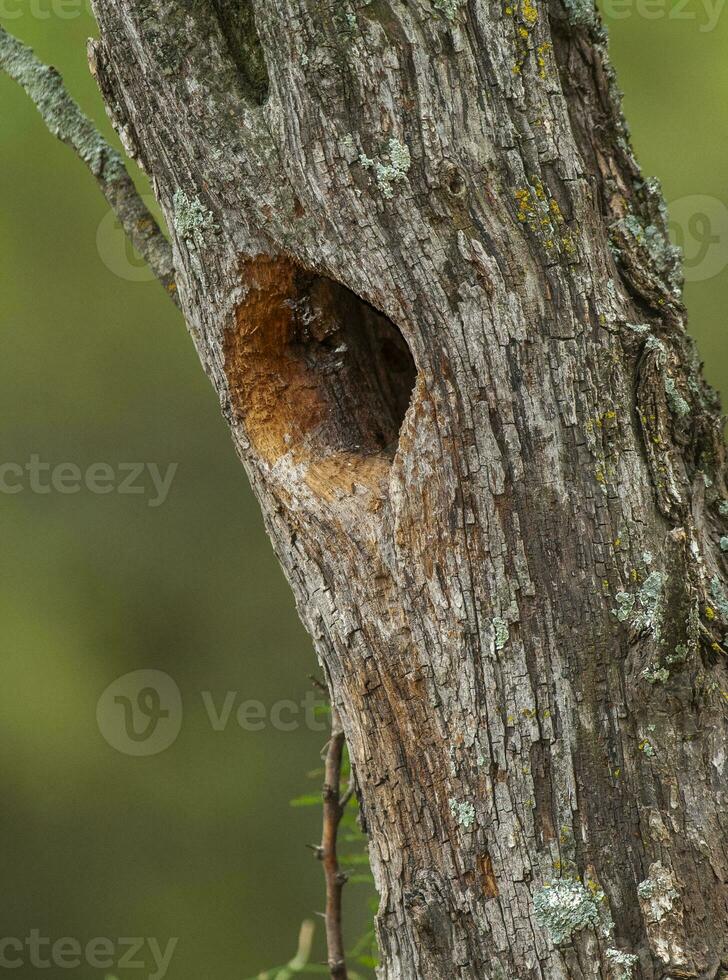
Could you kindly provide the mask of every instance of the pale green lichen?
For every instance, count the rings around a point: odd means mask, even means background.
[[[449,801],[451,813],[461,827],[468,829],[474,824],[476,813],[474,805],[468,801],[462,802],[454,798]]]
[[[600,903],[605,896],[599,891],[592,893],[579,880],[561,879],[551,884],[547,884],[534,895],[534,914],[536,922],[548,932],[555,945],[559,945],[570,940],[573,934],[585,928],[598,926],[600,919]]]
[[[612,612],[620,622],[626,622],[632,614],[636,600],[635,596],[629,593],[623,592],[616,593],[615,600],[618,606]]]
[[[685,418],[690,414],[691,410],[690,405],[678,390],[674,379],[668,375],[665,379],[664,385],[669,408],[674,415],[679,418]]]
[[[651,334],[650,333],[645,344],[645,351],[650,351],[655,352],[660,355],[664,356],[666,352],[664,345],[658,338]]]
[[[615,595],[616,607],[611,611],[621,623],[631,620],[632,626],[639,631],[652,631],[656,638],[660,640],[662,620],[662,598],[664,583],[664,574],[654,570],[646,579],[636,595],[621,591]]]
[[[626,952],[613,948],[608,948],[606,952],[606,956],[613,973],[614,980],[632,980],[634,970],[639,961],[639,957],[635,954]]]
[[[654,758],[656,754],[653,746],[648,739],[645,739],[640,742],[639,747],[640,751],[645,755],[650,758]]]
[[[593,0],[564,0],[564,5],[567,11],[570,23],[575,26],[591,27],[597,24],[595,6]]]
[[[433,6],[449,20],[453,22],[456,18],[459,10],[463,4],[463,0],[433,0]]]
[[[652,630],[658,639],[660,635],[661,619],[661,604],[664,582],[664,576],[659,571],[654,571],[647,578],[643,584],[637,596],[637,602],[642,609],[634,621],[635,627],[640,630]]]
[[[495,617],[492,622],[495,638],[495,644],[496,650],[501,650],[505,647],[509,640],[510,636],[508,624],[501,618]]]
[[[394,195],[394,185],[406,181],[411,167],[411,156],[409,148],[395,137],[389,140],[387,153],[382,155],[387,162],[372,159],[362,153],[359,158],[360,165],[367,170],[373,170],[377,184],[384,198],[390,200]]]
[[[600,889],[595,881],[588,881],[587,884],[597,906],[599,921],[599,931],[603,938],[608,939],[612,937],[615,926],[609,905],[605,893]]]
[[[617,222],[617,227],[626,238],[631,238],[638,244],[645,248],[658,272],[666,278],[674,294],[679,295],[682,285],[682,254],[680,249],[672,244],[665,230],[654,223],[645,224],[631,211]],[[655,220],[667,227],[665,214],[655,215]],[[651,195],[659,194],[662,210],[665,211],[661,196],[661,192],[652,190]],[[647,188],[649,181],[643,186]]]
[[[720,547],[722,551],[727,552],[728,550],[728,536],[722,536],[720,539]]]
[[[511,980],[500,961],[497,958],[491,961],[490,969],[492,980]]]
[[[648,878],[638,884],[637,890],[644,915],[648,922],[660,923],[667,914],[673,911],[675,903],[681,898],[677,889],[674,874],[665,867],[658,861],[650,866]]]
[[[720,503],[718,507],[720,515],[724,517],[728,517],[728,500],[723,499]]]
[[[203,204],[199,198],[190,199],[183,190],[179,189],[175,192],[173,200],[174,214],[174,227],[182,238],[200,248],[205,244],[205,233],[215,229],[214,215]]]
[[[715,575],[711,580],[710,587],[710,594],[716,610],[724,619],[728,620],[728,599],[720,581]]]
[[[655,664],[643,670],[642,674],[649,683],[653,685],[660,683],[666,683],[670,676],[670,673],[668,669]]]
[[[677,644],[673,654],[669,654],[665,659],[666,663],[670,666],[684,663],[687,659],[689,651],[687,646],[684,644]]]
[[[408,147],[396,139],[389,140],[389,154],[391,162],[391,167],[397,174],[397,179],[404,179],[404,175],[409,171],[411,164],[411,155]]]
[[[358,26],[357,16],[351,9],[347,9],[347,4],[342,0],[336,0],[336,3],[331,5],[331,10],[333,21],[338,29],[339,36],[345,42],[340,50],[339,57],[344,56],[347,45],[354,37]]]

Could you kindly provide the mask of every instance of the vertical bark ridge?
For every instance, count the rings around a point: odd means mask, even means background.
[[[258,34],[252,0],[212,0],[212,5],[218,16],[223,34],[227,40],[230,57],[237,67],[242,77],[244,85],[250,98],[260,105],[264,103],[268,95],[269,81],[264,52]]]

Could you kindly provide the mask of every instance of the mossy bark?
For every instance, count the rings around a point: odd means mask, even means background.
[[[331,687],[356,767],[381,902],[378,926],[385,980],[498,978],[717,977],[728,974],[728,876],[726,782],[728,583],[720,538],[726,531],[724,452],[718,402],[702,380],[679,296],[679,262],[668,242],[659,187],[641,177],[629,146],[602,34],[591,8],[571,3],[399,0],[257,0],[239,5],[202,0],[106,0],[95,5],[102,37],[93,50],[97,73],[117,129],[151,176],[174,233],[176,275],[182,306]],[[192,231],[174,212],[179,193],[203,222]]]

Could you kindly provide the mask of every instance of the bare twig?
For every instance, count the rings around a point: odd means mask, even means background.
[[[292,980],[298,974],[305,972],[310,962],[313,946],[315,926],[311,920],[304,920],[300,928],[297,953],[285,966],[262,972],[252,980]]]
[[[340,869],[337,852],[337,841],[339,826],[351,793],[340,794],[340,786],[345,738],[338,713],[332,705],[331,714],[331,736],[325,751],[325,779],[323,791],[323,831],[321,847],[318,855],[323,862],[326,882],[326,905],[325,920],[328,954],[328,964],[332,980],[347,980],[348,975],[345,959],[342,925],[342,892],[348,876]]]
[[[318,688],[326,697],[328,700],[329,694],[329,690],[325,683],[320,680],[319,678],[312,674],[308,675],[314,687]]]
[[[341,807],[343,811],[355,793],[356,787],[355,775],[353,769],[351,770],[347,788],[341,798]]]
[[[117,151],[105,140],[66,90],[58,70],[40,62],[31,49],[0,27],[0,68],[22,87],[35,105],[50,132],[75,151],[91,172],[136,250],[145,260],[173,300],[177,303],[171,247],[154,218],[141,199]]]
[[[274,980],[292,980],[295,974],[302,972],[309,963],[311,957],[315,928],[314,923],[310,920],[305,920],[302,924],[299,936],[298,950],[296,956],[281,970],[276,973]]]

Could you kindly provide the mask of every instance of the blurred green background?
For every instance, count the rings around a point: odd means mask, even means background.
[[[24,464],[36,453],[46,463],[145,462],[180,465],[165,505],[149,507],[153,494],[1,494],[3,559],[0,572],[0,622],[2,626],[0,867],[4,888],[1,935],[25,938],[34,927],[52,938],[180,937],[168,976],[176,980],[239,980],[291,957],[301,920],[323,905],[321,874],[304,846],[320,832],[317,811],[289,808],[289,798],[311,790],[304,774],[316,766],[324,735],[310,729],[242,731],[233,717],[225,731],[213,731],[200,696],[208,690],[219,708],[229,690],[270,707],[282,698],[300,702],[309,689],[314,657],[278,568],[216,402],[177,312],[126,246],[91,178],[68,150],[51,138],[19,88],[0,76],[2,213],[0,221],[0,421],[3,460]],[[725,389],[728,355],[723,339],[722,312],[728,305],[728,160],[724,145],[728,121],[728,16],[721,6],[612,0],[605,13],[628,116],[645,173],[661,176],[688,259],[687,304],[712,384]],[[102,739],[96,721],[96,702],[113,679],[144,667],[172,675],[182,694],[185,724],[171,748],[150,758],[127,757]],[[108,135],[112,135],[85,60],[85,40],[95,29],[83,0],[0,0],[0,21],[62,71],[73,94]],[[365,903],[352,885],[347,923],[350,940],[364,928]],[[105,973],[84,966],[73,973],[85,979]],[[115,969],[117,976],[148,976],[148,971]]]

